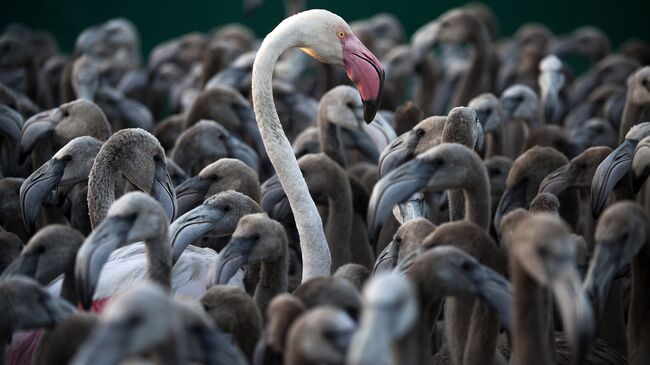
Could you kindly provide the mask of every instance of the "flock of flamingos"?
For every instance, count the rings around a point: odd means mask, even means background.
[[[80,32],[72,56],[61,53],[52,35],[17,24],[8,25],[0,35],[0,364],[273,364],[296,365],[452,364],[457,365],[650,364],[650,246],[650,187],[645,182],[650,174],[650,43],[633,38],[614,48],[600,29],[584,25],[567,34],[555,34],[543,24],[524,23],[511,37],[501,37],[496,16],[484,5],[470,4],[443,13],[407,38],[399,20],[387,13],[349,23],[327,10],[307,10],[286,18],[261,40],[243,24],[225,24],[205,33],[190,33],[157,45],[143,61],[136,25],[119,17]],[[579,70],[570,60],[580,60],[589,67]]]

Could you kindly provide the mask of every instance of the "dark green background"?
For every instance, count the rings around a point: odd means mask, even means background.
[[[50,31],[59,39],[62,50],[70,53],[76,37],[85,27],[119,16],[127,17],[137,25],[141,33],[144,53],[148,52],[157,43],[190,31],[205,31],[220,24],[237,21],[249,25],[261,36],[270,31],[283,17],[283,8],[280,0],[266,0],[260,9],[250,16],[244,15],[241,0],[115,0],[111,1],[77,0],[43,1],[29,0],[0,0],[0,27],[13,22],[21,22],[36,28]],[[523,23],[531,21],[545,23],[556,33],[567,32],[580,25],[593,24],[604,29],[616,46],[629,37],[635,37],[650,41],[650,0],[621,1],[581,0],[519,0],[495,0],[486,2],[498,15],[501,26],[502,34],[511,34]],[[422,24],[450,8],[465,3],[464,1],[420,0],[306,0],[309,8],[325,8],[337,13],[349,21],[370,16],[383,11],[394,13],[400,18],[409,34]]]

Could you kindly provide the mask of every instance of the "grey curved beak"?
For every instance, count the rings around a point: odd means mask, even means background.
[[[397,265],[398,258],[399,254],[399,244],[393,240],[386,246],[378,256],[375,262],[372,272],[373,276],[378,274],[392,271]]]
[[[240,120],[242,121],[242,125],[243,129],[253,142],[256,151],[263,161],[268,160],[267,152],[264,146],[262,138],[258,128],[254,113],[252,109],[243,105],[238,104],[233,107]]]
[[[606,203],[609,196],[618,182],[630,171],[635,148],[638,143],[637,141],[627,139],[603,160],[597,168],[592,181],[591,191],[592,199],[592,216],[597,217],[601,213]]]
[[[51,326],[55,326],[73,314],[78,310],[70,303],[66,300],[57,296],[48,293],[47,297],[43,302],[50,316]]]
[[[186,180],[175,188],[175,192],[178,209],[178,214],[184,214],[191,209],[202,203],[208,191],[210,185],[210,181],[197,175]]]
[[[413,153],[409,147],[408,143],[411,132],[407,132],[394,140],[383,150],[380,156],[378,165],[379,171],[379,176],[382,177],[414,157]]]
[[[21,163],[25,161],[27,157],[35,147],[38,142],[49,136],[56,126],[61,117],[61,113],[58,109],[40,113],[33,116],[25,122],[20,135],[19,150],[19,162]]]
[[[598,316],[602,314],[609,290],[619,268],[617,267],[621,257],[621,251],[616,249],[616,244],[612,242],[600,242],[595,248],[593,257],[590,263],[583,287],[589,298],[595,313]]]
[[[570,164],[566,164],[547,175],[540,185],[539,192],[547,192],[557,196],[564,191],[574,186],[577,176],[576,170],[572,169]]]
[[[392,212],[393,206],[399,203],[406,201],[414,193],[425,187],[435,171],[435,167],[428,163],[422,159],[415,159],[399,167],[380,179],[373,189],[370,199],[367,222],[368,222],[369,235],[371,242],[375,242],[381,230],[383,224]]]
[[[255,151],[249,146],[234,136],[230,135],[226,140],[226,144],[229,151],[233,158],[237,158],[256,171],[258,174],[261,173],[260,168],[260,162],[259,157]]]
[[[41,210],[41,205],[46,199],[61,180],[67,163],[64,161],[53,158],[36,170],[25,180],[21,186],[19,195],[22,215],[25,227],[28,233],[33,233],[35,229],[35,224]]]
[[[233,237],[232,239],[219,254],[215,270],[215,277],[213,281],[213,285],[223,285],[227,284],[241,266],[246,264],[250,250],[255,243],[253,239],[246,237]]]
[[[2,273],[0,276],[0,280],[8,277],[17,275],[21,275],[33,278],[36,276],[38,263],[38,258],[36,255],[28,254],[21,253]]]
[[[525,208],[527,205],[527,196],[526,198],[527,183],[522,181],[506,189],[503,194],[496,211],[494,219],[494,226],[497,233],[500,233],[500,223],[503,217],[508,213],[518,208]]]
[[[593,310],[585,292],[582,289],[578,272],[573,262],[567,261],[559,277],[554,280],[551,284],[551,288],[562,318],[563,328],[567,334],[572,352],[571,364],[584,364],[592,340],[595,335],[595,322]]]
[[[197,241],[201,238],[217,228],[218,224],[225,214],[222,211],[216,208],[205,205],[201,205],[186,213],[173,222],[170,227],[170,238],[172,249],[172,266],[176,263],[187,246]]]
[[[229,337],[216,328],[203,328],[190,334],[192,340],[199,344],[202,357],[201,362],[210,365],[226,365],[230,364],[237,365],[243,365],[247,364],[246,358],[238,347],[233,343]]]
[[[261,197],[261,206],[264,211],[268,212],[269,216],[274,219],[280,221],[286,221],[292,216],[292,212],[288,200],[277,175],[273,175],[262,184],[261,189],[262,192]]]
[[[165,212],[169,222],[171,222],[176,218],[177,212],[177,203],[174,185],[165,165],[161,165],[155,169],[154,183],[152,187],[151,196],[159,202],[163,208]]]
[[[374,142],[367,133],[360,129],[341,128],[341,138],[345,147],[353,147],[359,151],[373,163],[377,163],[379,159],[379,152]]]
[[[77,253],[75,269],[75,283],[77,292],[83,308],[87,310],[91,307],[93,297],[99,278],[101,270],[112,252],[126,242],[128,234],[134,222],[134,217],[126,217],[115,216],[108,217],[97,227],[92,232],[86,239]]]

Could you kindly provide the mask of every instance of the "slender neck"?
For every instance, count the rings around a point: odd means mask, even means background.
[[[319,119],[319,131],[320,129],[319,138],[321,151],[343,168],[347,168],[347,163],[340,137],[339,127],[333,123],[330,123],[321,116]]]
[[[494,364],[497,340],[500,327],[499,318],[488,307],[485,303],[472,297],[452,297],[447,299],[445,310],[445,331],[450,354],[455,364]],[[500,254],[495,244],[490,240],[479,242],[464,242],[456,244],[458,248],[478,259],[481,263],[488,266],[497,271],[503,271],[498,263]],[[489,235],[486,230],[485,236]]]
[[[352,227],[353,212],[351,191],[348,180],[344,175],[337,183],[333,185],[337,187],[337,193],[329,195],[328,200],[329,204],[328,217],[326,228],[326,235],[332,257],[332,273],[339,267],[350,262],[351,251],[350,246],[351,244],[350,239]]]
[[[89,175],[87,199],[91,225],[93,229],[105,218],[109,208],[115,199],[115,193],[114,189],[109,187],[114,187],[116,182],[116,174],[114,170],[106,167],[113,165],[115,161],[111,158],[111,154],[105,153],[99,153],[97,156]]]
[[[487,140],[487,146],[485,154],[485,159],[498,155],[502,154],[501,141],[501,134],[504,132],[501,130],[499,130],[486,134]]]
[[[552,327],[550,298],[548,292],[540,287],[535,280],[528,275],[518,262],[512,259],[510,273],[513,286],[513,322],[512,351],[510,363],[514,365],[532,365],[555,364],[554,344],[550,344],[548,332],[551,325]]]
[[[284,132],[275,107],[272,92],[272,76],[275,65],[280,55],[286,50],[299,44],[300,33],[286,23],[282,23],[279,27],[265,37],[259,49],[253,67],[252,90],[253,105],[259,130],[270,160],[277,174],[291,206],[300,238],[303,265],[302,283],[313,277],[330,276],[331,259],[321,220],[315,204],[311,198],[306,184],[303,178],[289,142]]]
[[[500,327],[499,319],[487,305],[481,302],[477,301],[472,312],[472,320],[468,329],[467,338],[464,350],[463,360],[463,364],[469,365],[490,363],[493,364],[506,363],[498,360],[501,355],[496,350]]]
[[[647,311],[650,306],[650,292],[647,286],[650,285],[650,267],[648,266],[650,255],[650,249],[647,242],[637,255],[632,259],[632,276],[631,295],[628,319],[627,335],[628,343],[628,352],[629,364],[633,365],[650,363],[650,318]]]
[[[262,263],[260,273],[260,278],[254,293],[254,299],[261,313],[266,313],[268,305],[274,296],[281,293],[287,292],[288,288],[288,243],[285,236],[283,238],[282,249],[283,251],[281,257],[273,261],[266,261]]]
[[[414,98],[415,104],[419,106],[425,116],[433,115],[433,100],[435,96],[437,83],[436,72],[433,62],[427,58],[420,64],[416,66],[416,70],[420,75],[422,79],[421,83]]]
[[[466,75],[462,80],[452,100],[451,107],[467,105],[474,95],[478,95],[482,90],[481,77],[486,74],[489,67],[487,54],[489,50],[489,43],[485,32],[477,21],[473,24],[474,28],[473,33],[474,35],[470,41],[473,47],[473,53],[471,65]]]
[[[162,225],[165,226],[158,236],[152,238],[152,239],[145,241],[148,264],[148,279],[160,285],[167,290],[171,290],[171,245],[168,236],[168,229],[166,225]]]
[[[78,298],[75,287],[75,265],[73,261],[73,264],[65,271],[60,294],[61,297],[67,300],[71,303],[76,304],[78,303]]]
[[[416,321],[416,322],[411,330],[393,346],[393,354],[395,361],[392,363],[403,365],[407,365],[426,364],[431,363],[431,354],[430,347],[431,347],[429,330],[425,325],[426,321]]]
[[[631,101],[631,96],[629,95],[632,89],[628,89],[628,94],[627,98],[622,115],[619,130],[619,144],[623,142],[626,135],[633,126],[641,122],[640,117],[643,110],[643,106],[635,103]]]
[[[478,178],[472,179],[472,183],[468,185],[464,188],[465,210],[465,219],[474,223],[489,232],[489,228],[491,219],[490,196],[490,189],[486,170],[483,168],[476,170]]]

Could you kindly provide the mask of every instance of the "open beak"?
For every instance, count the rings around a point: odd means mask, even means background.
[[[255,244],[254,240],[248,237],[233,237],[232,239],[219,254],[217,261],[213,285],[223,285],[227,284],[241,266],[246,264],[251,247]]]
[[[175,218],[177,214],[177,203],[174,185],[165,165],[161,165],[155,169],[154,183],[152,187],[151,196],[160,203],[164,210],[169,222],[172,222]]]
[[[433,166],[422,159],[415,159],[397,168],[379,180],[373,189],[370,199],[367,219],[369,230],[369,235],[371,242],[375,242],[379,234],[383,224],[392,212],[393,207],[397,204],[405,201],[414,193],[426,186],[435,170]]]
[[[560,275],[551,282],[551,288],[560,312],[563,324],[563,328],[567,335],[573,356],[571,364],[582,364],[585,362],[588,350],[595,333],[595,322],[592,308],[586,295],[581,287],[579,275],[575,267],[573,262],[567,262]]]
[[[557,196],[564,191],[574,186],[575,183],[578,176],[576,170],[571,168],[571,164],[567,164],[552,172],[544,179],[540,185],[539,193],[546,192]]]
[[[356,86],[360,94],[364,107],[364,119],[367,124],[372,122],[379,108],[382,94],[385,75],[382,65],[379,61],[361,42],[356,36],[351,34],[343,41],[343,52],[344,66],[348,77]]]
[[[393,213],[398,222],[402,225],[411,220],[418,218],[425,218],[427,208],[426,203],[424,199],[424,195],[418,192],[412,195],[408,200],[404,202],[399,204],[393,208]]]
[[[588,296],[591,301],[594,311],[597,316],[601,315],[605,305],[610,287],[617,273],[621,252],[616,249],[616,245],[611,242],[602,242],[596,245],[593,257],[591,261],[583,287]]]
[[[40,212],[42,204],[61,180],[67,163],[65,161],[53,158],[32,173],[22,184],[20,190],[20,198],[21,210],[25,227],[28,233],[33,233],[35,229],[35,224]]]
[[[618,182],[629,172],[632,164],[632,160],[635,148],[638,142],[627,138],[625,141],[602,161],[595,172],[591,187],[592,201],[592,216],[598,217],[606,203],[609,196]]]
[[[107,217],[86,239],[77,253],[75,269],[75,278],[76,288],[83,308],[87,310],[91,307],[93,297],[99,278],[101,270],[112,252],[119,247],[126,243],[128,235],[134,221],[132,217],[126,217],[115,216],[111,217]]]
[[[180,217],[171,224],[169,233],[172,249],[172,266],[176,263],[188,245],[192,244],[211,232],[217,230],[219,223],[225,214],[217,208],[206,205],[200,205],[191,210]]]
[[[57,124],[62,118],[62,112],[58,109],[51,110],[42,112],[33,116],[25,122],[20,135],[19,152],[19,162],[24,162],[28,156],[35,147],[37,143],[47,137],[55,128]]]
[[[496,232],[500,232],[500,223],[503,217],[508,213],[518,208],[525,208],[527,204],[527,183],[523,180],[506,189],[503,194],[496,211],[494,221],[494,225]]]
[[[202,203],[209,188],[211,181],[197,175],[188,179],[176,187],[175,190],[176,199],[178,207],[178,214],[184,214],[191,209]]]

